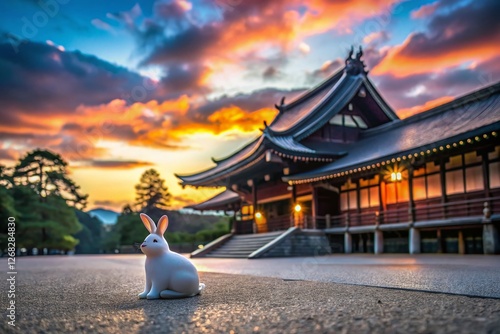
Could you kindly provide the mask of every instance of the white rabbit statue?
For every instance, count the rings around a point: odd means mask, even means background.
[[[157,227],[154,222],[148,215],[141,213],[140,217],[146,228],[150,233],[143,242],[140,247],[142,252],[146,255],[145,267],[146,275],[146,282],[144,291],[138,295],[140,299],[176,298],[181,298],[194,296],[200,294],[205,287],[205,284],[199,282],[199,278],[197,270],[190,260],[177,253],[170,251],[168,244],[163,236],[168,226],[168,217],[165,215],[160,218]]]

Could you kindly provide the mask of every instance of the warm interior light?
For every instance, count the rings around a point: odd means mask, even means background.
[[[392,172],[391,175],[391,181],[401,181],[402,179],[402,177],[401,172]]]
[[[300,204],[296,204],[294,208],[294,209],[296,212],[300,212],[301,210],[301,205]]]
[[[258,219],[262,218],[262,213],[260,212],[256,212],[255,214],[255,218]]]

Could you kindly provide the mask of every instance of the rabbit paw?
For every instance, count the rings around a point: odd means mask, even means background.
[[[145,299],[147,296],[148,292],[146,291],[143,292],[139,294],[138,295],[139,298],[141,299]]]
[[[149,300],[154,299],[158,299],[160,298],[160,294],[159,293],[155,293],[149,292],[146,297]]]

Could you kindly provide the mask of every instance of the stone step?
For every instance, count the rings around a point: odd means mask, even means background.
[[[283,233],[284,232],[274,232],[262,234],[248,235],[235,235],[228,241],[220,247],[206,255],[206,257],[245,258],[258,249],[262,247],[272,241]]]
[[[256,244],[239,243],[229,242],[226,244],[221,246],[220,248],[226,248],[239,247],[250,248],[261,247],[266,244],[272,241],[270,239],[268,242],[254,243]]]
[[[246,250],[244,250],[226,251],[218,249],[209,254],[249,254],[253,252],[253,250],[250,251]]]
[[[209,254],[211,255],[207,255],[207,257],[220,258],[246,258],[249,256],[247,255],[242,255],[224,254]]]

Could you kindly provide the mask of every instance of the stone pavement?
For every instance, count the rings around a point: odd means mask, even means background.
[[[421,254],[417,255],[401,254],[337,254],[328,256],[260,259],[256,260],[201,258],[193,260],[199,270],[211,272],[309,280],[316,281],[342,283],[383,287],[400,288],[412,290],[440,292],[473,296],[493,297],[500,298],[500,256],[441,254]]]
[[[90,256],[54,257],[18,258],[17,305],[16,331],[9,327],[5,317],[0,323],[0,332],[15,333],[199,333],[443,333],[500,333],[500,300],[433,293],[319,282],[202,272],[200,276],[207,287],[203,296],[178,300],[140,300],[135,296],[142,290],[144,277],[142,265],[129,257],[111,256]],[[2,293],[0,299],[3,308],[6,304],[6,294]],[[5,292],[6,285],[2,282],[1,289]],[[7,263],[2,258],[0,267]]]

